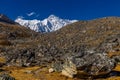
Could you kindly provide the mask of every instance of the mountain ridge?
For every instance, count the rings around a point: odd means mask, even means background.
[[[0,22],[2,22],[12,24],[17,24],[17,23],[10,19],[5,15],[4,14],[0,14]]]

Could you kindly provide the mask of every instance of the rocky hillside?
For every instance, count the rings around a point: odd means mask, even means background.
[[[76,74],[76,68],[78,71],[78,67],[79,68],[85,72],[88,72],[89,75],[99,74],[100,71],[105,72],[111,72],[116,66],[119,61],[120,49],[120,18],[118,17],[106,17],[98,19],[86,21],[80,21],[66,26],[57,31],[49,33],[37,33],[31,30],[21,26],[17,24],[3,23],[2,21],[0,24],[0,58],[2,58],[3,62],[1,62],[1,66],[5,65],[8,66],[17,66],[21,67],[38,66],[49,66],[49,68],[52,63],[53,67],[49,70],[61,72],[66,75],[66,70],[69,69],[70,73],[72,73]],[[67,76],[72,77],[74,76],[72,75],[67,74]],[[95,64],[98,64],[103,65],[102,67]],[[81,62],[86,62],[84,63],[79,63]],[[90,56],[91,58],[88,57]]]
[[[110,52],[119,51],[119,38],[120,32],[119,34],[120,26],[119,28],[120,21],[119,23],[120,18],[114,17],[110,17],[106,18],[103,18],[95,20],[87,21],[83,21],[77,22],[73,24],[67,26],[55,32],[43,34],[41,34],[35,35],[38,34],[30,30],[20,26],[17,26],[20,28],[14,30],[16,27],[15,25],[5,25],[7,26],[6,28],[4,23],[4,25],[1,25],[3,29],[1,29],[1,34],[2,36],[2,32],[5,35],[3,32],[7,32],[6,34],[8,35],[9,34],[9,38],[7,37],[8,38],[5,39],[11,43],[7,49],[15,47],[14,48],[16,49],[10,49],[10,51],[6,50],[3,49],[7,47],[2,47],[4,53],[4,50],[7,55],[12,53],[12,55],[15,54],[18,58],[19,59],[18,55],[26,55],[26,57],[31,54],[35,55],[35,59],[31,59],[33,60],[33,62],[37,61],[37,63],[42,63],[41,60],[43,60],[43,62],[49,62],[60,59],[61,60],[63,60],[64,57],[62,55],[66,56],[70,54],[79,54],[77,53],[83,54],[88,51],[106,52]],[[21,37],[27,37],[30,36],[30,38],[18,38]],[[38,54],[40,58],[40,62],[38,59]],[[9,29],[10,27],[10,26],[14,27],[14,28]],[[13,33],[9,33],[8,32],[12,32]],[[23,28],[22,29],[22,30],[19,29]],[[12,40],[9,40],[11,39],[12,37]],[[31,58],[30,56],[29,60]],[[10,30],[8,31],[5,30]],[[29,50],[28,48],[29,46]],[[21,54],[18,54],[19,53]],[[12,57],[13,59],[13,56]]]
[[[88,51],[88,50],[92,51],[93,50],[97,51],[104,52],[114,51],[115,46],[118,46],[119,48],[119,44],[118,44],[117,43],[119,43],[120,32],[119,33],[120,27],[120,18],[114,17],[107,17],[109,18],[104,18],[88,21],[80,21],[73,24],[67,26],[63,28],[58,31],[52,33],[46,34],[43,35],[45,36],[41,36],[39,37],[43,39],[40,40],[40,43],[44,45],[52,47],[51,46],[57,47],[58,49],[65,50],[69,53],[78,53],[84,51]],[[117,45],[113,45],[111,44],[115,44],[116,43]],[[112,46],[111,47],[111,48],[108,47]]]

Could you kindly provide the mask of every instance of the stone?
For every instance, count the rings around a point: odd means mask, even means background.
[[[77,71],[71,68],[67,67],[65,68],[63,68],[62,73],[62,75],[69,76],[67,77],[74,78],[74,75],[78,74],[77,73]]]
[[[73,75],[66,71],[67,70],[62,70],[62,75],[72,78],[73,78]]]
[[[49,69],[49,73],[51,73],[55,71],[53,70],[55,69],[51,68]]]

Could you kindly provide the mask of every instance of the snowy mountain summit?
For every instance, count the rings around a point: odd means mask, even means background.
[[[73,20],[63,19],[60,18],[55,16],[56,15],[50,15],[49,17],[43,20],[36,20],[38,19],[30,20],[25,20],[21,18],[18,18],[14,21],[16,22],[23,26],[28,27],[33,30],[37,32],[44,32],[42,33],[47,32],[52,32],[57,30],[67,25],[72,23],[77,22],[77,20]]]

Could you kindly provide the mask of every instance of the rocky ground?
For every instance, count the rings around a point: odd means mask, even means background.
[[[3,20],[3,22],[0,22],[0,69],[1,77],[6,78],[10,78],[8,77],[12,76],[10,80],[14,80],[13,77],[17,80],[70,80],[80,80],[89,79],[91,80],[96,79],[100,80],[103,79],[108,79],[112,80],[117,79],[119,80],[119,78],[120,64],[119,66],[120,58],[120,18],[118,17],[106,17],[108,18],[103,18],[87,21],[80,21],[73,24],[67,26],[57,31],[49,33],[37,33],[31,30],[19,25],[15,23],[8,23],[8,21]]]

